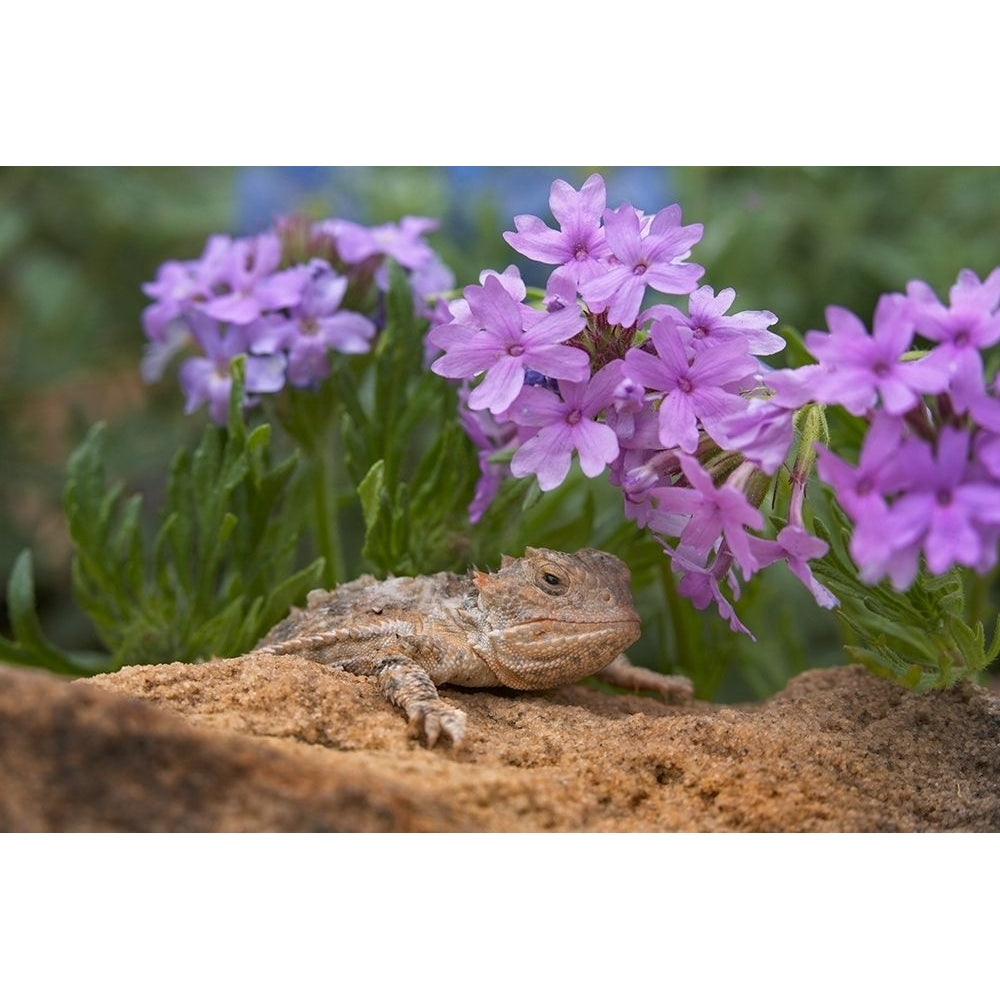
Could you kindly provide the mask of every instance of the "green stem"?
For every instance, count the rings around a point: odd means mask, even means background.
[[[312,532],[317,554],[325,560],[320,583],[329,589],[344,581],[346,575],[339,520],[338,478],[332,461],[338,452],[334,427],[339,415],[335,400],[327,383],[317,392],[293,390],[283,398],[285,409],[277,414],[285,429],[297,443],[306,457],[304,473],[310,480],[307,489],[311,495],[312,517]]]
[[[683,669],[690,674],[694,668],[694,653],[691,640],[686,625],[685,609],[676,588],[673,572],[668,561],[664,558],[660,563],[660,583],[670,614],[679,662]]]
[[[343,554],[341,548],[337,505],[330,471],[321,450],[317,449],[311,456],[311,463],[314,523],[314,538],[318,552],[324,559],[322,582],[325,587],[331,588],[343,581],[345,573]]]
[[[984,610],[995,572],[991,572],[987,575],[969,574],[971,578],[966,594],[965,613],[965,623],[974,628],[984,617]]]

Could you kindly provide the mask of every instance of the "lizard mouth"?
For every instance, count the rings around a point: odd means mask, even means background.
[[[491,633],[483,651],[490,666],[502,683],[512,688],[525,690],[544,689],[575,681],[598,671],[637,640],[641,631],[638,617],[629,616],[606,620],[571,622],[541,618]]]
[[[519,626],[513,626],[517,628],[527,625],[546,624],[550,625],[557,624],[566,628],[594,626],[610,626],[637,623],[641,620],[636,612],[631,612],[608,618],[593,618],[574,620],[541,616],[524,620]]]
[[[628,640],[629,645],[638,638],[641,628],[640,620],[637,614],[602,619],[598,618],[575,621],[543,617],[529,619],[504,631],[509,637],[517,636],[517,643],[542,643],[575,637],[581,637],[598,633],[612,635],[618,633],[624,637],[634,632],[634,637]]]

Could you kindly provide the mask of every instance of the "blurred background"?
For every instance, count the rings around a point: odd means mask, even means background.
[[[516,213],[548,217],[549,185],[558,176],[578,185],[595,169],[606,177],[610,207],[628,201],[651,212],[679,200],[686,222],[704,222],[706,235],[693,254],[712,286],[737,289],[736,309],[769,309],[800,330],[823,327],[824,308],[831,303],[847,306],[868,322],[878,295],[919,276],[944,296],[962,266],[984,275],[1000,263],[1000,168],[826,168],[500,167],[406,168],[266,167],[262,168],[5,168],[0,175],[0,582],[5,581],[16,556],[25,546],[34,549],[40,616],[52,639],[73,648],[89,641],[90,627],[70,601],[69,543],[60,506],[66,458],[94,420],[109,423],[109,472],[148,496],[147,509],[154,510],[172,453],[199,434],[206,415],[183,416],[180,390],[171,374],[157,385],[144,385],[137,371],[144,344],[139,314],[148,302],[141,290],[163,260],[197,258],[210,233],[250,234],[290,211],[376,223],[411,214],[439,217],[443,226],[430,240],[463,284],[476,280],[480,269],[518,263],[530,284],[541,277],[501,239]],[[0,605],[0,630],[8,627]]]

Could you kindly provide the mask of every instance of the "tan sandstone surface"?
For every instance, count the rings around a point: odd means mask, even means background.
[[[25,831],[1000,831],[1000,697],[972,684],[919,696],[852,666],[806,672],[774,698],[757,706],[673,705],[578,684],[543,693],[443,689],[442,696],[468,713],[467,743],[428,749],[408,738],[404,717],[381,699],[372,680],[339,673],[298,657],[255,654],[200,664],[139,665],[71,684],[38,671],[0,667],[0,830]]]

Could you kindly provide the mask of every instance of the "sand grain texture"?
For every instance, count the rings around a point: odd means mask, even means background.
[[[670,706],[650,698],[615,694],[580,685],[537,694],[445,689],[442,695],[468,713],[468,740],[461,748],[427,749],[408,738],[404,718],[381,699],[371,680],[339,673],[298,657],[256,654],[208,663],[138,666],[71,684],[40,672],[0,667],[0,829],[26,831],[141,830],[176,831],[1000,831],[1000,697],[972,685],[918,696],[853,666],[808,672],[793,680],[786,690],[758,707]]]

